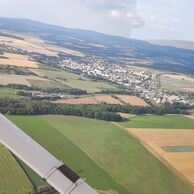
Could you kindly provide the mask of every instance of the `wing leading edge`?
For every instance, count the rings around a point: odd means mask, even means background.
[[[33,170],[44,179],[60,193],[63,194],[97,194],[97,192],[92,188],[82,179],[62,162],[57,159],[51,154],[20,129],[11,122],[5,117],[0,113],[0,142],[6,147],[15,155],[19,158],[25,163]]]

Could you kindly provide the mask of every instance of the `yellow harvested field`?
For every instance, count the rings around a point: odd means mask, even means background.
[[[61,47],[49,44],[46,44],[45,47],[49,50],[54,52],[58,52],[59,53],[60,52],[72,55],[81,56],[79,57],[83,57],[86,56],[82,53],[81,52],[70,49],[63,47]]]
[[[101,96],[95,96],[95,98],[96,98],[98,102],[110,104],[122,104],[118,99],[114,98],[109,95],[105,95]]]
[[[135,96],[123,95],[117,95],[117,96],[120,100],[122,102],[136,106],[148,106],[148,105],[144,100],[140,98]]]
[[[161,147],[164,146],[181,146],[188,145],[186,146],[193,145],[194,145],[194,130],[190,129],[152,129],[144,128],[146,129],[141,129],[135,128],[137,129],[127,129],[131,132],[138,135],[138,136],[143,138],[146,142],[154,142]]]
[[[23,35],[25,36],[21,37],[25,39],[23,40],[8,37],[0,36],[0,45],[2,44],[13,47],[19,49],[25,50],[29,52],[33,52],[41,54],[44,54],[48,56],[57,56],[60,52],[73,55],[80,56],[82,57],[85,56],[84,54],[78,51],[77,51],[63,47],[57,46],[43,42],[45,41],[36,37]]]
[[[174,91],[179,91],[190,92],[194,92],[194,77],[188,75],[174,74],[165,74],[161,76],[161,84],[162,88]]]
[[[3,57],[6,57],[4,58],[0,58],[0,64],[3,65],[7,65],[19,67],[33,68],[37,68],[39,67],[37,63],[36,62],[31,60],[26,56],[17,54],[9,53],[4,53]]]
[[[189,118],[194,119],[194,115],[185,115],[185,117]]]
[[[104,95],[102,96],[94,96],[86,97],[71,99],[62,100],[54,101],[57,103],[72,104],[97,104],[101,103],[114,104],[120,104],[122,103],[118,100],[108,95]]]
[[[31,86],[31,83],[27,80],[36,80],[47,81],[47,80],[36,76],[32,76],[16,75],[11,74],[9,75],[5,74],[1,74],[0,77],[0,85],[5,85],[5,86],[9,84],[18,84],[25,85],[29,87]]]
[[[44,47],[44,44],[40,45],[36,44],[35,43],[24,40],[20,40],[12,38],[5,37],[1,36],[0,39],[0,44],[5,44],[5,45],[20,49],[25,50],[29,52],[34,52],[47,55],[50,56],[57,56],[58,53],[56,52],[51,51]]]
[[[174,79],[182,80],[186,80],[194,82],[194,77],[184,75],[172,74],[166,74],[162,76],[167,77]]]
[[[84,97],[82,98],[71,99],[61,100],[55,101],[56,103],[69,104],[98,104],[98,101],[93,97]]]
[[[139,129],[135,128],[137,129],[127,129],[132,135],[139,139],[141,143],[157,157],[165,164],[169,167],[178,175],[189,182],[194,186],[194,134],[194,130],[185,129],[179,130],[181,129]],[[168,151],[163,148],[168,148],[169,150]],[[191,150],[186,150],[189,148]]]
[[[115,98],[110,95],[97,95],[93,96],[90,96],[78,98],[71,99],[67,99],[55,101],[55,102],[59,103],[70,104],[97,104],[101,103],[114,104],[120,104],[127,103],[133,105],[144,106],[148,106],[148,104],[143,100],[137,97],[133,96],[121,95],[117,95],[117,98]]]

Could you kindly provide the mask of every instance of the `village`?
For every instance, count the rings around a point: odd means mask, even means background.
[[[142,98],[151,103],[158,104],[170,103],[171,104],[176,103],[188,104],[193,105],[193,100],[189,93],[181,92],[176,92],[168,90],[162,88],[160,83],[161,75],[160,71],[157,73],[152,71],[134,66],[134,62],[130,63],[126,62],[120,63],[113,62],[109,59],[105,57],[96,57],[92,56],[78,57],[59,55],[58,57],[48,56],[32,52],[28,52],[24,50],[2,45],[4,51],[14,52],[20,54],[24,54],[36,61],[44,63],[48,63],[54,67],[62,68],[68,71],[73,71],[73,72],[81,75],[86,76],[100,80],[107,81],[130,90],[135,95]],[[61,94],[57,94],[55,93],[51,94],[41,92],[32,94],[31,95],[32,98],[62,98]]]
[[[82,74],[88,76],[106,80],[118,85],[129,89],[133,91],[133,93],[146,100],[158,104],[169,103],[171,104],[176,102],[180,103],[185,104],[191,103],[189,94],[180,92],[173,92],[165,90],[160,87],[160,73],[153,73],[150,71],[135,68],[128,65],[111,63],[103,59],[89,57],[87,62],[80,62],[77,60],[73,60],[70,58],[64,60],[60,64],[63,68],[72,70],[72,71],[81,73]]]

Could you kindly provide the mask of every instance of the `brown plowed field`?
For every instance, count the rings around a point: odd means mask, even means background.
[[[148,105],[144,100],[140,98],[135,96],[123,95],[117,95],[117,96],[120,100],[121,101],[128,104],[139,106],[148,106]]]
[[[132,105],[145,106],[147,105],[145,101],[137,97],[133,96],[121,95],[117,95],[117,98],[115,98],[110,95],[97,95],[95,96],[90,96],[73,99],[68,99],[55,101],[56,103],[73,104],[97,104],[101,103],[114,104],[120,104],[127,103]]]
[[[114,104],[120,104],[122,103],[118,100],[108,95],[103,95],[105,96],[97,96],[85,97],[73,99],[61,100],[56,101],[57,103],[72,104],[97,104],[101,103]]]

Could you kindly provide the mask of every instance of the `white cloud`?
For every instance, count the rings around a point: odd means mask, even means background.
[[[162,16],[151,15],[146,21],[146,25],[150,26],[154,26],[154,27],[163,29],[167,31],[178,31],[180,30],[182,25],[184,25],[184,21],[182,19],[178,18],[173,18],[165,16],[160,17]]]
[[[112,10],[111,12],[110,10],[110,16],[118,18],[122,16],[121,15],[120,11],[116,10]]]
[[[80,28],[94,30],[106,33],[128,36],[131,34],[132,30],[143,38],[143,36],[158,36],[163,37],[163,33],[165,37],[170,35],[169,31],[172,32],[181,32],[179,36],[184,37],[191,37],[193,40],[194,26],[193,16],[194,4],[194,0],[148,0],[150,1],[142,0],[0,0],[0,9],[1,7],[0,17],[28,18],[43,21],[54,24],[75,28]],[[175,36],[179,33],[171,33],[171,36]]]
[[[112,19],[117,19],[118,21],[118,19],[123,22],[127,24],[132,28],[136,28],[141,27],[144,25],[144,22],[142,18],[138,15],[137,15],[135,11],[125,11],[113,10],[108,13],[110,17],[114,18]]]

